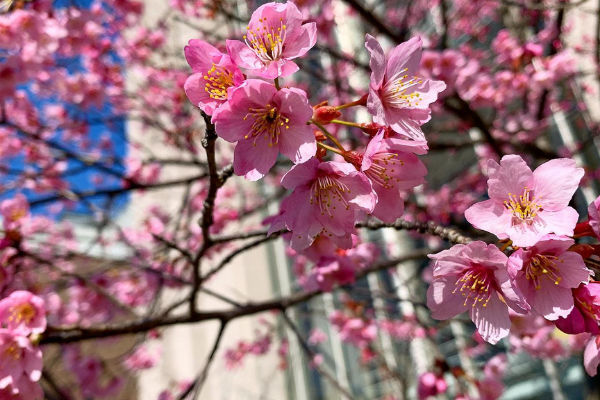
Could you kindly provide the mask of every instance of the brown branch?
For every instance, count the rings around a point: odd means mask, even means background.
[[[297,338],[303,350],[306,354],[311,360],[314,358],[315,354],[312,350],[308,345],[300,332],[296,326],[293,322],[284,311],[282,314],[284,320],[286,324],[292,331]],[[353,400],[355,399],[349,391],[345,388],[328,372],[324,369],[317,365],[314,365],[315,370],[334,386],[343,396],[346,399]]]
[[[479,114],[476,110],[472,109],[468,102],[463,99],[457,94],[445,99],[443,104],[444,108],[452,113],[458,118],[466,121],[479,130],[483,134],[484,138],[498,157],[502,157],[504,153],[499,142],[494,138],[488,125]]]
[[[344,0],[342,1],[351,7],[360,14],[363,19],[369,23],[374,27],[381,33],[387,36],[396,43],[398,44],[406,40],[406,32],[395,32],[392,28],[387,25],[377,16],[371,11],[365,8],[359,1],[355,0]]]
[[[464,244],[472,242],[473,239],[460,233],[456,229],[440,226],[432,222],[418,222],[402,220],[399,220],[394,223],[388,224],[376,221],[369,221],[365,223],[360,223],[355,226],[372,230],[376,230],[384,228],[392,228],[398,230],[416,231],[420,233],[434,235],[449,241],[450,243],[457,244]]]
[[[196,379],[193,384],[188,387],[178,398],[178,400],[183,400],[193,392],[194,394],[194,398],[198,398],[206,380],[208,373],[208,371],[213,361],[220,343],[222,339],[227,323],[222,321],[211,351],[207,359],[203,368]]]
[[[131,322],[112,324],[93,328],[75,327],[57,327],[49,326],[41,340],[40,344],[79,342],[85,340],[103,338],[131,334],[143,333],[156,328],[182,324],[194,323],[211,320],[217,320],[228,322],[239,318],[273,310],[283,311],[289,308],[305,302],[325,292],[321,290],[305,292],[298,292],[286,297],[259,302],[249,302],[240,307],[227,310],[220,310],[197,312],[192,315],[182,315],[170,317],[151,319],[144,319]],[[391,268],[403,262],[412,261],[426,257],[428,253],[438,250],[421,249],[397,258],[373,265],[359,272],[355,278],[360,279],[371,273]]]

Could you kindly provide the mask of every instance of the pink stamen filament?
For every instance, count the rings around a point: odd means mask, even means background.
[[[409,89],[422,83],[422,79],[416,76],[409,79],[409,75],[399,75],[390,80],[383,89],[385,102],[398,108],[402,108],[418,106],[421,99],[421,94],[418,92],[413,92],[407,93]],[[406,72],[409,69],[405,68],[399,74]]]
[[[263,108],[249,108],[249,112],[244,118],[245,121],[249,118],[255,118],[255,121],[249,133],[245,135],[245,139],[254,138],[254,146],[256,146],[256,140],[261,136],[263,136],[265,140],[270,140],[269,147],[271,147],[278,144],[280,135],[281,135],[283,129],[289,129],[289,119],[280,114],[277,108],[276,108],[268,104]]]
[[[473,307],[481,302],[483,307],[486,307],[491,297],[492,292],[490,288],[492,285],[492,273],[486,269],[481,267],[474,267],[466,272],[456,283],[456,287],[452,293],[454,294],[459,291],[465,299],[463,304],[466,306],[471,302],[471,306]]]
[[[557,266],[557,262],[563,263],[563,260],[555,256],[547,255],[536,255],[529,263],[526,270],[526,276],[527,280],[531,280],[537,290],[541,289],[542,285],[542,280],[544,277],[558,285],[562,279],[559,274],[559,269]]]
[[[261,18],[258,22],[262,25],[252,30],[249,25],[247,29],[247,34],[243,37],[246,43],[264,63],[268,63],[280,59],[283,51],[283,47],[287,33],[287,27],[283,24],[283,20],[281,17],[277,28],[267,24],[267,18]]]
[[[542,205],[538,202],[542,199],[539,197],[531,196],[531,190],[525,187],[522,195],[518,196],[511,193],[508,194],[508,200],[503,202],[504,206],[513,214],[513,225],[515,225],[524,222],[530,225],[532,224],[539,211],[543,210]]]
[[[403,161],[397,158],[397,154],[391,153],[378,153],[373,158],[373,162],[369,169],[365,173],[372,181],[382,186],[386,189],[390,189],[394,188],[394,180],[398,183],[401,181],[397,178],[393,178],[390,174],[394,174],[397,167],[404,165]]]
[[[331,209],[335,210],[337,207],[335,200],[342,203],[346,210],[349,210],[349,204],[345,197],[345,195],[350,193],[350,189],[344,184],[329,176],[318,177],[313,186],[310,200],[310,204],[318,203],[322,215],[329,214],[331,219],[335,217],[331,214]]]
[[[8,318],[9,321],[13,321],[17,323],[24,322],[28,323],[32,321],[36,313],[34,308],[29,304],[22,304],[17,306],[13,306],[9,308],[10,315]]]
[[[216,66],[213,62],[211,69],[207,71],[203,78],[205,81],[205,91],[208,92],[211,99],[223,100],[227,100],[227,88],[234,86],[233,75],[230,71],[220,66]]]

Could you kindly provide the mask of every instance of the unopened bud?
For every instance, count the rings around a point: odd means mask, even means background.
[[[384,126],[372,122],[370,123],[362,123],[361,126],[361,130],[367,134],[371,136],[375,136]]]
[[[363,163],[364,154],[356,151],[347,151],[342,154],[343,158],[344,156],[345,161],[354,165],[357,170],[361,171],[362,161]]]
[[[570,251],[577,253],[581,255],[583,259],[587,259],[591,257],[594,253],[594,247],[584,244],[578,244],[570,247],[569,250]]]
[[[395,136],[396,134],[390,127],[382,125],[375,123],[365,123],[361,124],[361,129],[367,134],[371,136],[375,136],[377,134],[383,129],[384,131],[384,138],[389,138]]]
[[[329,124],[333,120],[341,116],[341,112],[330,106],[322,106],[314,109],[312,120],[320,124]]]
[[[577,224],[574,230],[574,236],[578,237],[591,236],[593,237],[596,236],[592,228],[589,224],[589,220]]]

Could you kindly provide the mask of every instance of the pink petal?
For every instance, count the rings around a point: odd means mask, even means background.
[[[584,366],[587,373],[591,376],[596,376],[598,367],[600,363],[600,351],[596,343],[596,337],[592,337],[586,346],[584,352]]]
[[[494,275],[500,286],[500,291],[507,305],[516,312],[522,314],[528,313],[531,309],[524,296],[510,277],[508,271],[503,269],[499,269],[494,272]]]
[[[432,311],[431,317],[438,320],[445,320],[451,318],[468,310],[469,306],[465,305],[463,297],[458,293],[452,293],[456,287],[456,277],[443,276],[433,280],[427,292],[427,307]]]
[[[559,286],[567,288],[576,288],[582,283],[587,283],[593,273],[586,266],[580,254],[574,252],[568,251],[558,257],[558,261],[556,265],[559,269],[559,272],[561,279]]]
[[[290,120],[300,123],[305,124],[312,118],[313,110],[308,101],[306,93],[302,90],[297,88],[283,88],[274,95],[273,99],[281,113],[290,118]]]
[[[576,307],[574,307],[571,313],[566,317],[558,318],[555,322],[556,327],[565,333],[570,334],[577,334],[586,332],[586,321],[580,310]]]
[[[564,158],[560,159],[553,159],[539,166],[533,173],[533,185],[536,198],[541,198],[544,210],[551,211],[556,211],[560,210],[568,205],[579,185],[579,183],[584,174],[584,169],[576,167],[574,160]]]
[[[207,70],[211,68],[213,63],[218,63],[223,55],[217,48],[202,40],[196,39],[192,39],[184,49],[184,55],[189,65],[191,66],[194,73],[199,73]]]
[[[313,204],[311,204],[311,188],[306,186],[300,186],[302,187],[297,187],[289,198],[287,207],[294,212],[286,212],[286,224],[289,229],[293,230],[292,237],[299,237],[295,240],[302,239],[300,240],[306,239],[306,235],[310,233],[311,226],[315,221],[315,208]]]
[[[548,211],[544,210],[539,212],[535,220],[540,220],[540,223],[545,226],[539,230],[548,233],[552,232],[558,235],[572,236],[574,232],[574,228],[578,219],[578,215],[577,211],[570,207],[567,207],[559,211]]]
[[[374,116],[374,122],[378,123],[382,125],[387,125],[387,121],[385,115],[385,109],[380,96],[378,89],[371,84],[369,88],[369,94],[367,100],[367,109],[370,114]]]
[[[240,67],[254,70],[263,68],[264,64],[257,56],[252,49],[251,49],[244,43],[240,41],[236,40],[226,40],[226,44],[227,50],[229,55],[236,65]]]
[[[286,132],[280,136],[279,148],[282,154],[287,157],[295,163],[303,163],[316,155],[317,145],[313,131],[309,126],[305,125],[300,127],[294,126],[295,127],[290,126],[290,132]]]
[[[492,293],[489,301],[485,307],[481,304],[471,307],[470,314],[471,318],[475,324],[479,333],[484,340],[491,344],[495,344],[501,339],[507,336],[511,326],[511,322],[509,318],[508,309],[505,303],[502,302],[495,293]]]
[[[540,289],[535,289],[535,294],[534,298],[527,298],[533,309],[552,322],[560,317],[567,317],[573,309],[574,305],[572,290],[558,286],[548,280],[542,282]]]
[[[535,251],[539,253],[550,254],[556,255],[565,253],[575,242],[574,239],[568,237],[562,236],[552,235],[548,235],[538,242],[535,246]]]
[[[269,146],[269,141],[261,137],[257,139],[255,144],[253,139],[248,139],[240,141],[236,146],[234,153],[234,172],[240,176],[244,176],[249,180],[255,181],[263,177],[275,163],[278,155],[278,148],[275,146]]]
[[[372,36],[366,33],[365,40],[365,46],[370,56],[370,67],[372,72],[371,77],[371,84],[375,89],[379,89],[382,85],[385,74],[386,66],[386,58],[383,49],[377,40]]]
[[[512,225],[512,214],[499,202],[495,200],[488,200],[475,204],[465,211],[465,217],[475,228],[491,232],[501,239],[505,239],[508,237],[506,233]]]
[[[318,159],[312,158],[306,162],[301,164],[294,165],[282,178],[281,183],[285,189],[292,189],[298,186],[305,185],[317,178],[317,174],[318,168],[320,163]]]
[[[503,157],[499,166],[494,160],[489,160],[488,165],[488,173],[489,177],[488,184],[489,187],[488,192],[491,199],[506,200],[511,195],[519,196],[523,194],[524,190],[528,185],[532,176],[532,172],[523,159],[517,155],[509,155]]]
[[[254,72],[256,75],[266,79],[274,79],[278,77],[286,77],[291,75],[300,69],[293,61],[283,59],[279,59],[281,60],[273,61],[265,66],[267,67],[260,70],[255,70]]]
[[[402,216],[404,211],[404,204],[397,188],[385,188],[377,183],[373,183],[373,187],[377,195],[377,202],[373,211],[372,215],[386,223],[392,223]]]
[[[402,43],[394,48],[389,54],[386,71],[386,80],[390,81],[396,79],[400,76],[407,75],[410,77],[415,76],[419,68],[422,50],[422,41],[420,37],[414,37],[405,42]]]
[[[282,56],[287,59],[293,59],[304,55],[316,44],[317,36],[317,27],[315,22],[301,25],[299,35],[290,42],[286,38],[286,46]]]
[[[208,115],[213,115],[215,108],[224,101],[221,101],[210,98],[209,94],[205,90],[206,83],[201,73],[196,73],[187,78],[184,84],[184,89],[188,97],[193,104],[203,110]]]
[[[404,112],[409,110],[402,110],[396,114],[400,116],[400,118],[395,118],[394,122],[389,122],[391,128],[397,133],[415,141],[426,141],[425,136],[421,128],[422,123],[414,119],[410,119],[402,118]],[[388,121],[390,118],[385,117],[382,121]],[[426,113],[429,114],[431,110],[426,110]],[[382,123],[378,121],[374,122]]]

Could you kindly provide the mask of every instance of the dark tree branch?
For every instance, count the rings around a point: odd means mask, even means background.
[[[283,311],[289,308],[305,302],[324,293],[321,289],[308,292],[298,292],[285,297],[256,303],[252,302],[247,303],[242,306],[227,310],[220,310],[197,312],[193,315],[184,315],[151,319],[146,319],[91,328],[76,327],[57,327],[49,326],[47,330],[42,337],[40,344],[61,343],[73,343],[85,340],[110,337],[122,335],[143,333],[156,328],[182,324],[194,323],[211,320],[217,320],[228,322],[239,318],[273,310]],[[371,273],[391,268],[403,262],[418,260],[427,256],[433,250],[427,249],[421,249],[394,259],[375,264],[357,273],[356,279],[360,279]]]

